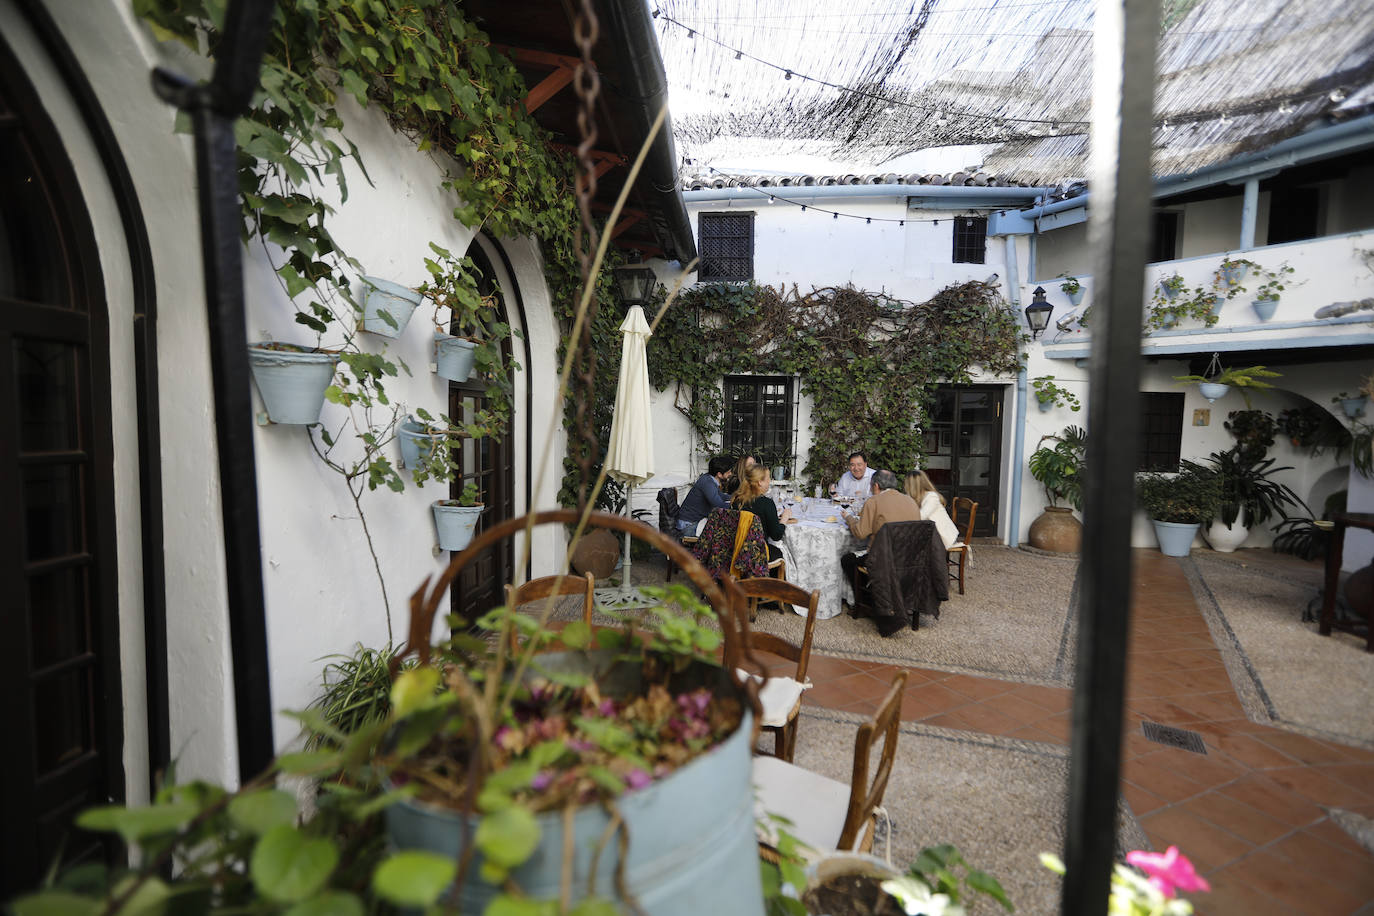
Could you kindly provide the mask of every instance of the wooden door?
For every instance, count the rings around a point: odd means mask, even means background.
[[[68,830],[73,815],[83,808],[123,797],[122,716],[116,583],[108,330],[98,252],[68,156],[21,70],[0,41],[0,582],[0,709],[9,745],[0,761],[0,901],[34,885],[58,857],[68,863],[111,857],[103,838]]]
[[[488,437],[462,440],[460,446],[461,472],[451,484],[451,497],[456,499],[468,482],[475,483],[486,509],[479,518],[474,537],[500,522],[514,517],[515,507],[513,438],[517,420],[513,412],[507,435],[499,441]],[[466,567],[454,584],[451,596],[451,611],[469,622],[504,601],[503,586],[513,581],[514,565],[514,541],[509,537],[486,550]],[[477,411],[486,406],[485,389],[481,379],[473,378],[464,383],[449,383],[449,416],[456,421],[470,422]],[[477,287],[483,296],[494,296],[501,305],[500,320],[506,321],[505,306],[492,264],[475,241],[466,252],[482,274]],[[507,365],[511,364],[509,338],[504,343]]]
[[[971,499],[979,503],[974,536],[995,537],[997,533],[997,512],[999,493],[1003,387],[999,386],[974,385],[942,387],[938,389],[932,418],[925,431],[926,471],[948,502],[957,496]]]

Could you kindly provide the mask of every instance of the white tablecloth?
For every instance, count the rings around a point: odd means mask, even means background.
[[[796,524],[788,525],[786,536],[780,544],[786,562],[788,581],[807,591],[820,590],[817,619],[828,619],[842,614],[842,600],[852,601],[852,585],[845,580],[840,564],[841,555],[863,547],[863,542],[852,537],[846,524],[840,520],[839,508],[821,502],[805,512],[794,509],[794,514],[803,519]],[[823,521],[834,516],[836,523]]]

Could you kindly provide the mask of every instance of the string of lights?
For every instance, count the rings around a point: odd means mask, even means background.
[[[954,222],[952,217],[921,219],[872,217],[815,206],[775,194],[766,189],[753,186],[737,186],[744,190],[752,191],[768,198],[768,204],[781,203],[799,207],[802,212],[811,212],[831,215],[834,220],[842,219],[863,220],[865,224],[882,223],[895,223],[899,226],[904,226],[909,223],[916,224],[932,224],[937,227],[941,222]],[[704,168],[717,175],[727,178],[733,177],[727,173],[706,164]],[[1000,214],[1005,215],[1006,210],[997,210]]]
[[[698,34],[705,40],[733,54],[735,60],[747,59],[783,74],[784,81],[794,78],[895,107],[907,108],[938,116],[949,114],[993,123],[1039,125],[1046,126],[1057,132],[1065,126],[1086,127],[1089,122],[1077,120],[1023,118],[966,111],[951,111],[947,106],[923,105],[844,85],[798,71],[759,57],[700,32],[698,27],[691,26],[669,15],[658,7],[651,12],[653,17],[685,31],[689,39],[695,39]]]

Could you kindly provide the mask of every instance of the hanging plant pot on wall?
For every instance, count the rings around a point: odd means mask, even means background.
[[[1230,389],[1230,385],[1213,382],[1201,382],[1199,385],[1199,391],[1204,398],[1210,403],[1226,395]]]
[[[422,298],[420,294],[409,288],[380,278],[364,276],[365,297],[362,330],[390,338],[399,337]]]
[[[249,345],[250,368],[270,420],[279,424],[313,424],[318,422],[326,391],[333,378],[339,358],[338,354],[290,344],[265,342]]]
[[[1346,417],[1352,419],[1357,418],[1363,414],[1367,402],[1367,398],[1363,396],[1339,399],[1339,402]]]
[[[447,380],[460,383],[467,381],[470,377],[474,362],[476,343],[468,339],[436,332],[434,341],[436,374]]]
[[[397,436],[402,458],[402,466],[414,472],[421,462],[428,459],[445,434],[428,428],[423,422],[408,414],[397,428]]]
[[[457,552],[466,549],[473,537],[476,524],[485,506],[480,504],[472,506],[462,506],[455,500],[438,500],[431,505],[440,549]]]
[[[1279,301],[1279,297],[1266,297],[1254,299],[1252,305],[1256,314],[1261,321],[1268,321],[1273,317],[1276,311]]]

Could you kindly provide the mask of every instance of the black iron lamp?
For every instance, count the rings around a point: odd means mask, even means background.
[[[1028,325],[1032,333],[1032,340],[1036,339],[1047,329],[1054,306],[1046,301],[1046,292],[1044,288],[1037,286],[1033,292],[1033,300],[1024,310]]]
[[[650,268],[641,264],[631,264],[614,268],[615,279],[623,304],[627,310],[634,305],[647,305],[658,282],[656,273]]]

